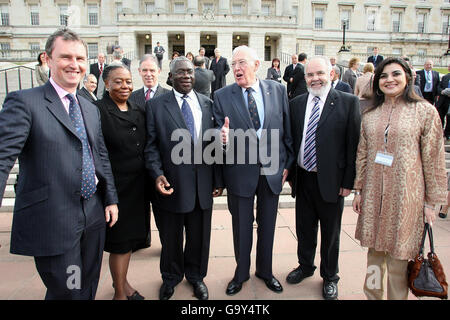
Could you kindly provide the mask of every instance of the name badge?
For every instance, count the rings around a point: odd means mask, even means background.
[[[391,154],[379,151],[380,152],[377,152],[375,160],[375,163],[391,167],[394,159],[393,155]]]

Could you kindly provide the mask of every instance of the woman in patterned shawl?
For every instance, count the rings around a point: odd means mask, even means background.
[[[414,93],[411,69],[401,58],[387,58],[375,70],[373,88],[374,93],[372,103],[363,113],[361,130],[356,162],[355,193],[352,209],[359,214],[355,236],[363,246],[368,248],[367,271],[364,287],[364,293],[368,299],[384,299],[384,280],[387,271],[387,299],[408,299],[407,268],[408,259],[412,259],[418,254],[424,227],[424,220],[432,223],[436,217],[435,209],[438,205],[446,203],[446,177],[444,147],[442,127],[437,109]]]

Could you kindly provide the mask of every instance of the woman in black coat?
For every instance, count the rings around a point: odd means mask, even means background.
[[[149,246],[147,239],[149,232],[149,202],[149,183],[144,161],[144,151],[146,136],[145,114],[134,104],[127,101],[133,89],[131,73],[125,66],[120,64],[110,64],[104,71],[102,75],[107,90],[102,100],[96,102],[101,115],[102,130],[108,151],[119,199],[119,219],[115,226],[108,229],[106,234],[105,251],[110,252],[109,263],[115,291],[114,299],[140,300],[145,299],[127,282],[127,271],[132,252]]]

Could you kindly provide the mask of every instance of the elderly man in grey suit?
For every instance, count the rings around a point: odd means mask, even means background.
[[[159,83],[159,77],[161,70],[158,64],[158,61],[156,57],[150,54],[147,54],[142,57],[140,61],[138,70],[144,84],[143,87],[133,92],[130,97],[129,100],[133,102],[141,109],[145,112],[145,105],[148,100],[157,97],[171,91],[162,87]]]
[[[250,259],[252,244],[254,213],[254,199],[257,198],[256,220],[258,224],[257,234],[256,269],[256,276],[262,279],[270,290],[279,293],[284,289],[272,273],[272,254],[277,210],[279,197],[290,167],[294,160],[289,115],[287,92],[283,85],[275,81],[258,79],[255,75],[261,63],[254,49],[244,46],[233,49],[232,68],[236,82],[215,92],[214,99],[214,115],[221,131],[227,161],[223,166],[224,183],[228,193],[228,206],[232,216],[233,237],[235,257],[237,264],[233,278],[227,286],[226,294],[233,295],[240,291],[243,283],[249,279]]]
[[[208,97],[209,98],[211,94],[210,87],[211,87],[211,83],[215,80],[215,76],[212,70],[207,70],[205,64],[205,57],[199,56],[194,57],[195,75],[195,80],[194,89],[198,92]]]
[[[118,200],[108,155],[102,134],[99,112],[96,107],[81,96],[76,95],[76,89],[87,69],[87,46],[75,33],[67,29],[60,29],[49,37],[46,44],[47,62],[51,71],[51,78],[44,86],[11,93],[6,97],[0,116],[0,202],[3,196],[8,175],[18,156],[20,168],[12,226],[10,252],[16,254],[34,256],[36,267],[47,289],[46,299],[94,299],[99,279],[105,235],[106,220],[111,227],[118,219]]]

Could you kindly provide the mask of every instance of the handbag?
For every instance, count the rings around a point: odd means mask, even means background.
[[[411,291],[415,296],[420,297],[422,296],[435,297],[442,299],[447,299],[448,286],[442,265],[435,252],[434,253],[434,248],[432,230],[431,226],[426,222],[419,254],[412,260],[408,261],[408,285]],[[424,245],[427,233],[428,233],[430,244],[430,251],[427,256],[428,260],[424,256]]]

